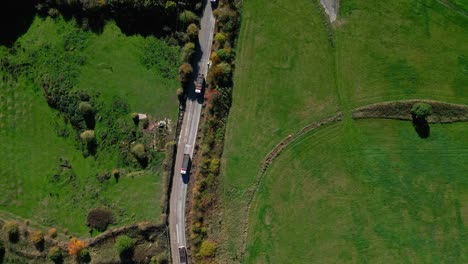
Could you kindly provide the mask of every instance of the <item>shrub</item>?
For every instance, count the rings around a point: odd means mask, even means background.
[[[140,143],[138,143],[133,146],[131,150],[131,151],[134,156],[139,160],[143,160],[147,158],[146,155],[146,153],[144,145]]]
[[[424,119],[428,116],[432,114],[432,107],[430,104],[424,103],[417,103],[415,104],[414,104],[411,110],[411,113],[418,119]]]
[[[215,36],[215,40],[221,45],[223,45],[225,43],[226,39],[226,35],[224,33],[220,32],[221,33],[217,33]]]
[[[63,259],[63,256],[61,251],[59,247],[55,246],[50,249],[48,254],[48,258],[55,263],[61,263]]]
[[[34,245],[38,245],[44,242],[44,233],[41,231],[34,231],[30,233],[29,238],[30,242],[34,244]]]
[[[173,1],[167,1],[165,5],[165,10],[169,12],[174,12],[176,9],[176,3]]]
[[[192,42],[187,42],[182,49],[182,61],[185,62],[190,62],[192,58],[194,53],[195,53],[195,44]]]
[[[93,109],[92,105],[88,102],[81,102],[79,105],[79,109],[82,114],[85,115],[92,115],[93,113]]]
[[[80,135],[81,140],[86,144],[90,144],[95,142],[95,135],[94,130],[87,130],[83,132]]]
[[[193,23],[191,23],[187,28],[187,30],[186,31],[189,37],[189,38],[193,40],[197,38],[199,29],[197,25]]]
[[[197,22],[199,18],[196,15],[196,14],[191,11],[187,10],[184,10],[183,12],[179,14],[179,21],[183,23],[183,24],[187,24]]]
[[[9,241],[15,243],[19,241],[20,234],[19,227],[18,223],[15,221],[9,221],[5,223],[3,227],[3,231],[7,234]]]
[[[184,92],[183,88],[178,88],[176,91],[177,97],[180,99],[178,100],[182,100],[184,96]]]
[[[221,62],[210,69],[210,70],[207,77],[208,81],[213,83],[218,86],[223,87],[229,86],[231,82],[232,69],[230,65],[231,64],[229,64],[225,62]]]
[[[217,247],[216,243],[213,242],[208,240],[206,240],[202,242],[198,255],[198,256],[203,257],[213,257],[216,251]]]
[[[131,253],[132,253],[133,250],[135,245],[135,240],[127,236],[123,235],[121,236],[120,236],[116,239],[115,248],[119,254],[120,255],[127,255]]]
[[[77,256],[86,246],[85,242],[76,238],[72,238],[70,241],[68,246],[69,254],[73,256]]]
[[[84,263],[89,263],[91,259],[89,251],[87,248],[83,248],[83,249],[79,251],[77,257],[79,262]]]
[[[185,82],[189,81],[190,77],[191,73],[192,75],[193,70],[192,66],[188,63],[184,63],[180,66],[179,71],[179,79],[181,82]]]
[[[56,238],[57,236],[57,229],[55,228],[50,228],[48,231],[48,236],[51,238]]]
[[[111,210],[107,208],[95,208],[89,211],[87,218],[87,226],[91,228],[95,229],[101,232],[106,230],[108,226],[109,225],[113,223],[114,221],[113,215]]]

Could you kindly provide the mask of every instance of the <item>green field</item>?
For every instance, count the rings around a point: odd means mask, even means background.
[[[176,118],[177,100],[175,93],[178,83],[177,79],[162,77],[156,68],[147,69],[141,62],[141,57],[148,39],[138,36],[124,36],[112,21],[106,26],[101,34],[79,31],[73,21],[36,18],[28,30],[16,43],[16,53],[7,55],[5,47],[0,47],[0,56],[8,56],[12,62],[26,62],[31,64],[31,74],[25,72],[0,84],[0,145],[3,154],[0,163],[0,210],[10,212],[36,223],[62,230],[67,229],[73,234],[82,236],[87,234],[88,229],[85,224],[88,210],[100,206],[110,207],[114,213],[116,226],[145,220],[155,222],[160,220],[161,209],[160,204],[162,191],[160,166],[165,154],[157,153],[149,169],[134,176],[122,176],[117,184],[113,179],[99,183],[96,176],[117,168],[130,171],[120,162],[118,145],[99,151],[96,157],[84,158],[76,133],[63,119],[56,110],[52,110],[44,99],[42,90],[35,82],[45,73],[54,72],[54,67],[66,74],[74,74],[75,90],[83,90],[99,95],[98,100],[106,109],[116,95],[128,102],[130,112],[146,112],[157,118]],[[63,48],[70,35],[76,48],[63,55]],[[70,162],[71,169],[60,169],[61,159]],[[95,129],[103,131],[103,124],[98,122]],[[77,58],[84,58],[84,63],[74,63]],[[58,136],[64,131],[68,131],[69,136]],[[8,76],[7,72],[0,72],[0,76]],[[161,44],[161,51],[169,48]],[[53,64],[54,59],[58,60],[59,64]]]
[[[468,181],[466,177],[468,152],[468,142],[465,137],[468,124],[431,125],[431,135],[427,140],[419,138],[410,122],[379,120],[354,121],[352,126],[345,126],[341,123],[322,129],[298,139],[270,167],[258,192],[251,214],[247,263],[464,263],[468,262],[467,231],[465,224],[468,220]]]
[[[384,101],[421,98],[438,100],[453,103],[468,104],[468,46],[463,44],[468,41],[468,18],[435,0],[419,1],[400,0],[394,1],[380,1],[350,0],[340,1],[341,9],[339,19],[332,25],[334,48],[330,47],[323,20],[312,1],[273,1],[255,0],[244,2],[238,47],[233,104],[228,121],[222,170],[225,214],[221,235],[227,238],[219,252],[221,258],[241,262],[239,250],[242,246],[243,220],[249,217],[242,213],[247,206],[249,195],[246,191],[253,185],[263,159],[273,147],[288,135],[296,132],[307,124],[342,110],[344,114],[346,131],[354,131],[354,124],[350,117],[351,110],[356,107]],[[266,243],[259,245],[253,233],[249,233],[249,262],[254,263],[271,254],[270,263],[291,263],[284,257],[293,255],[293,245],[286,236],[293,240],[297,233],[288,231],[291,223],[284,220],[276,225],[274,229],[260,225],[249,226],[260,234],[272,234],[277,240],[275,245]],[[394,130],[406,125],[409,134],[394,136],[393,141],[407,142],[409,137],[418,137],[409,123],[396,123]],[[289,206],[286,202],[280,205],[286,218],[293,210],[300,211],[301,207]],[[368,172],[379,176],[379,167],[389,164],[366,164]],[[315,252],[309,253],[295,263],[308,263],[308,254],[317,254],[316,262],[320,263],[320,249]],[[454,164],[461,163],[460,156],[446,155],[447,163]],[[270,198],[262,195],[256,198],[255,203],[272,204]],[[359,137],[357,133],[343,134],[343,139],[352,142]],[[291,191],[288,184],[282,183],[275,192],[283,193]],[[314,162],[312,154],[303,160],[289,161],[292,165],[299,163]],[[404,153],[396,146],[387,150],[383,146],[382,153]],[[446,144],[446,138],[437,143],[431,132],[428,142],[437,145]],[[445,167],[432,167],[434,175],[444,173]],[[333,160],[338,164],[343,163],[345,159],[337,153]],[[298,177],[287,172],[290,167],[285,167],[281,177]],[[333,172],[323,170],[313,175],[318,178]],[[466,168],[457,167],[453,173],[466,174]],[[251,221],[257,220],[261,211],[255,211],[250,217]],[[414,250],[415,259],[421,258],[425,252]],[[296,218],[297,224],[307,225],[307,219]],[[412,159],[406,166],[421,166]],[[407,170],[400,173],[402,177],[413,171]],[[311,149],[316,156],[321,156],[320,152]],[[376,121],[375,132],[380,130],[377,125],[381,121]],[[351,257],[356,260],[359,255],[352,253]],[[307,231],[304,235],[315,236]],[[303,182],[292,180],[297,185]],[[268,236],[261,239],[269,241]]]

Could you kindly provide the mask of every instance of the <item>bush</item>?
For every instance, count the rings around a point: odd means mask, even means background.
[[[215,254],[217,247],[216,243],[213,242],[208,240],[206,240],[202,242],[198,255],[198,256],[203,257],[213,257]]]
[[[77,238],[72,238],[69,243],[68,247],[69,251],[69,254],[73,256],[77,256],[86,246],[85,242],[81,240],[75,239]]]
[[[176,10],[176,6],[177,6],[175,2],[173,1],[167,1],[165,5],[165,9],[167,12],[171,12],[170,13],[175,11]]]
[[[89,263],[91,259],[89,251],[87,248],[83,248],[83,249],[79,251],[77,257],[79,262],[82,263]]]
[[[192,42],[187,42],[182,49],[182,62],[185,62],[190,63],[195,52],[195,44]]]
[[[183,100],[184,94],[184,92],[183,88],[178,88],[176,91],[177,97],[180,99],[178,100]]]
[[[196,16],[196,14],[191,11],[187,10],[184,10],[183,12],[179,14],[179,21],[183,23],[183,24],[187,24],[196,22],[200,19]]]
[[[135,245],[135,240],[127,236],[123,235],[121,236],[120,236],[116,239],[115,248],[119,254],[120,255],[128,255],[132,253]]]
[[[80,137],[83,142],[84,143],[89,145],[90,144],[95,142],[95,135],[94,130],[86,130],[80,134]]]
[[[199,29],[197,25],[193,23],[191,23],[187,28],[186,32],[187,32],[188,35],[191,40],[195,40],[197,38]]]
[[[179,80],[184,83],[189,81],[190,79],[191,73],[192,75],[193,70],[192,66],[188,63],[184,63],[180,66],[179,71]]]
[[[79,105],[79,109],[82,114],[85,115],[92,115],[94,110],[93,109],[92,105],[88,102],[81,102]]]
[[[220,45],[222,46],[225,42],[226,40],[226,35],[224,33],[220,32],[221,33],[217,33],[215,36],[215,39],[219,44]]]
[[[63,259],[63,256],[61,251],[59,247],[55,246],[50,249],[48,254],[48,258],[55,263],[62,263]]]
[[[138,143],[134,146],[132,147],[131,152],[137,159],[141,161],[141,160],[145,160],[147,158],[145,148],[143,144],[139,143]]]
[[[89,228],[95,229],[101,232],[106,230],[108,226],[109,225],[113,223],[114,221],[113,215],[111,210],[107,208],[93,208],[88,214],[87,219],[87,223],[86,223]]]
[[[7,234],[8,238],[9,241],[15,243],[19,241],[20,235],[19,226],[17,222],[15,221],[9,221],[5,223],[3,227],[3,231]]]
[[[30,233],[29,238],[30,242],[34,244],[34,245],[38,245],[44,242],[44,233],[41,231],[34,231]]]
[[[415,104],[414,104],[411,110],[411,113],[418,119],[424,119],[428,116],[432,114],[432,107],[430,104],[424,103],[417,103]]]
[[[51,238],[56,238],[57,236],[57,229],[55,228],[50,228],[48,231],[48,236]]]
[[[212,67],[209,72],[207,77],[208,81],[220,87],[225,87],[230,86],[232,79],[231,81],[232,69],[229,63],[223,62],[222,62]]]

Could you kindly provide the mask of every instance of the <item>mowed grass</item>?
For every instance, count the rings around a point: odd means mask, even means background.
[[[48,106],[40,89],[29,79],[21,75],[18,80],[0,83],[0,147],[3,153],[0,162],[0,210],[7,211],[34,222],[61,230],[68,229],[71,234],[81,236],[87,235],[86,218],[88,211],[93,208],[103,206],[111,208],[114,213],[116,226],[143,221],[159,222],[161,211],[160,203],[162,191],[160,165],[165,155],[159,153],[154,167],[141,174],[130,176],[122,176],[117,183],[113,178],[100,184],[96,176],[110,171],[120,166],[118,147],[108,149],[104,152],[99,152],[97,160],[92,157],[84,158],[74,130],[65,124],[62,117]],[[108,104],[113,96],[121,96],[129,102],[130,111],[145,112],[160,118],[166,117],[175,118],[177,110],[177,102],[174,91],[177,80],[164,79],[155,72],[147,69],[139,62],[145,39],[140,36],[124,36],[114,24],[110,23],[100,35],[89,32],[86,40],[88,45],[83,52],[87,62],[79,70],[77,89],[88,89],[100,94],[100,100]],[[51,50],[63,48],[63,35],[76,29],[76,25],[71,21],[36,18],[28,31],[19,40],[21,47],[16,55],[19,58],[47,44]],[[61,159],[66,159],[73,168],[64,172],[58,177],[54,177],[60,170]],[[60,137],[57,132],[64,129],[70,132],[69,138]],[[105,67],[113,69],[106,73]]]
[[[227,237],[218,253],[225,259],[239,260],[243,246],[241,241],[246,217],[242,213],[247,209],[250,193],[246,192],[254,183],[263,159],[283,138],[310,123],[340,111],[344,112],[346,126],[351,126],[350,112],[355,107],[384,101],[421,98],[432,99],[453,103],[468,103],[468,45],[468,17],[434,0],[412,1],[408,0],[384,1],[347,0],[341,2],[339,19],[333,24],[334,49],[330,47],[324,25],[312,1],[276,1],[254,0],[244,3],[237,55],[233,101],[227,128],[222,170],[225,212],[222,234]],[[286,224],[277,227],[274,231],[289,228]],[[342,162],[341,157],[335,157],[337,166]],[[352,133],[347,140],[354,141]],[[273,251],[261,251],[267,255]],[[295,177],[291,173],[283,176]],[[442,173],[443,169],[433,173]]]
[[[310,1],[256,1],[246,1],[243,10],[242,21],[234,82],[233,106],[230,113],[227,129],[225,164],[225,177],[229,183],[244,188],[255,178],[256,172],[264,155],[283,138],[311,121],[335,112],[338,104],[336,96],[332,50],[328,42],[326,32],[321,23],[318,11]]]
[[[464,43],[468,42],[468,17],[461,14],[434,0],[425,0],[411,1],[407,0],[385,1],[346,0],[340,3],[341,15],[335,29],[337,77],[341,96],[350,101],[349,105],[355,107],[387,100],[395,100],[417,98],[425,98],[458,103],[467,103],[468,63],[468,46]]]
[[[468,220],[468,184],[467,173],[468,143],[466,139],[467,123],[460,123],[445,125],[431,125],[431,136],[427,139],[420,139],[410,122],[383,120],[354,121],[351,126],[339,123],[304,136],[287,148],[272,165],[267,172],[254,202],[250,217],[247,263],[466,263],[468,259],[468,243],[466,224]]]

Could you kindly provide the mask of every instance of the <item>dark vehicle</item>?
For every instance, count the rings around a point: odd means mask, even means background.
[[[189,154],[184,154],[183,161],[180,173],[183,175],[185,175],[187,173],[189,166],[190,161],[190,157]]]
[[[204,80],[204,76],[203,74],[199,74],[195,83],[195,93],[200,94],[201,94],[202,90],[203,90]]]
[[[187,252],[185,247],[184,246],[180,246],[182,247],[179,247],[179,254],[180,264],[186,264],[188,263],[187,258]]]

